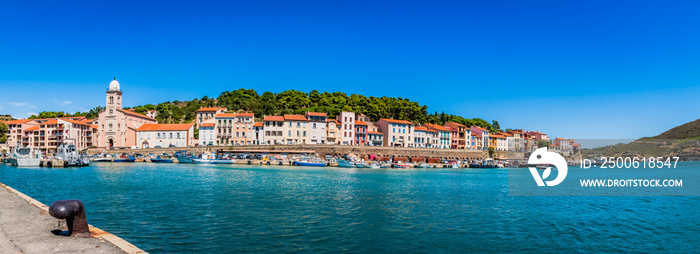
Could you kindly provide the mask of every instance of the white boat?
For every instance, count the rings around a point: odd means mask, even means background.
[[[379,169],[380,167],[378,164],[374,163],[370,164],[367,166],[372,169]]]
[[[12,155],[10,159],[11,166],[24,167],[36,167],[40,166],[41,158],[39,154],[35,153],[33,149],[26,147],[16,147],[14,150]]]
[[[78,152],[75,146],[67,143],[63,143],[57,147],[56,159],[63,160],[66,166],[89,166],[89,159],[78,154]]]

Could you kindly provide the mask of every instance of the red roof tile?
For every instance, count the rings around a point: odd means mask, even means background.
[[[197,112],[209,112],[221,110],[226,112],[227,108],[215,107],[205,107],[197,110]]]
[[[403,120],[389,119],[381,118],[380,121],[382,120],[393,123],[398,123],[405,124],[414,125],[414,123],[407,121]]]
[[[353,124],[357,125],[363,125],[367,126],[368,124],[362,121],[355,121],[356,122]]]
[[[235,113],[219,113],[214,116],[214,118],[221,118],[228,117],[232,118],[237,116],[237,114]]]
[[[366,132],[369,134],[374,134],[383,135],[383,133],[379,132],[371,131]]]
[[[34,126],[29,128],[28,128],[22,131],[37,131],[41,128],[38,126]]]
[[[264,121],[278,121],[282,122],[284,121],[284,117],[280,116],[265,116],[264,119]]]
[[[302,115],[291,115],[285,114],[284,116],[284,120],[287,121],[309,121]]]
[[[314,112],[308,112],[307,114],[310,116],[322,116],[327,117],[327,114],[326,113]]]
[[[254,127],[263,127],[263,122],[255,122],[253,126]]]
[[[236,115],[243,117],[254,117],[254,113],[250,113],[246,112],[247,113],[239,113]]]

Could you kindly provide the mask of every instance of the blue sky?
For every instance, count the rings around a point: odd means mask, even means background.
[[[314,90],[409,98],[429,106],[429,110],[499,121],[503,128],[520,128],[545,132],[551,136],[585,139],[624,139],[655,135],[677,125],[700,118],[700,19],[698,2],[602,1],[202,1],[74,1],[66,2],[9,0],[0,4],[0,112],[22,118],[44,110],[81,111],[104,104],[104,92],[114,75],[121,82],[125,106],[219,95],[223,91],[245,88],[277,92],[292,89],[308,92]]]

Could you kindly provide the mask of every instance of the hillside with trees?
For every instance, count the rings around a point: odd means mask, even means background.
[[[301,114],[307,111],[328,113],[329,118],[333,118],[343,111],[350,111],[367,115],[373,122],[383,118],[390,118],[410,121],[416,123],[430,123],[443,124],[450,121],[469,126],[475,125],[488,129],[493,132],[501,132],[497,120],[492,124],[483,119],[475,118],[471,119],[442,112],[429,113],[427,105],[422,105],[406,98],[384,97],[377,97],[354,94],[348,95],[341,92],[321,92],[314,90],[308,93],[294,90],[288,90],[277,94],[267,91],[261,94],[252,89],[240,89],[221,93],[217,98],[204,97],[187,101],[172,101],[155,104],[140,105],[132,108],[140,114],[150,110],[158,111],[157,119],[159,123],[189,123],[194,122],[197,110],[202,107],[225,107],[230,112],[251,112],[259,119],[266,115]],[[43,112],[35,117],[40,118],[74,116],[84,116],[94,119],[103,108],[97,107],[87,112],[81,112],[71,115],[64,112]]]

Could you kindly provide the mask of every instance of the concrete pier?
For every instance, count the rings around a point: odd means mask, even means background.
[[[90,226],[90,230],[93,238],[81,238],[67,237],[54,235],[51,231],[56,229],[67,230],[64,222],[61,229],[58,225],[58,220],[49,215],[47,206],[17,191],[10,187],[0,183],[0,252],[9,254],[20,253],[147,253],[120,238],[94,227]],[[90,218],[88,213],[88,223]]]

